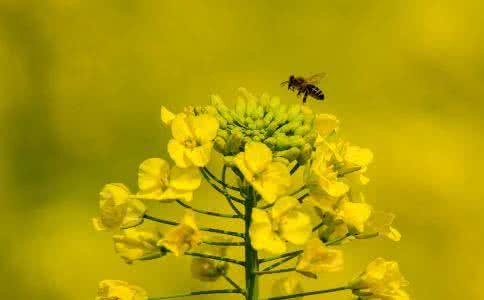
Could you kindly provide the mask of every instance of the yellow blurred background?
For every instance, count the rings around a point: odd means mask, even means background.
[[[341,119],[343,136],[374,151],[375,160],[370,169],[371,182],[367,199],[379,208],[397,213],[396,225],[404,235],[400,244],[382,240],[355,242],[345,247],[346,268],[341,274],[324,275],[318,280],[303,280],[306,289],[330,287],[348,281],[376,256],[396,259],[410,283],[409,291],[414,299],[481,299],[484,274],[481,249],[484,245],[482,188],[478,187],[484,164],[481,156],[484,150],[483,130],[484,52],[483,17],[484,3],[477,1],[371,1],[168,1],[0,0],[0,207],[2,218],[0,259],[2,299],[94,299],[98,281],[105,279],[122,279],[143,286],[153,295],[166,295],[184,291],[224,286],[223,282],[206,285],[189,278],[189,259],[166,259],[127,266],[114,253],[110,234],[94,232],[90,222],[98,209],[98,192],[104,183],[124,182],[135,189],[137,165],[147,157],[167,156],[165,147],[169,133],[159,122],[159,107],[164,104],[176,111],[186,105],[208,103],[210,93],[218,93],[231,105],[238,87],[243,86],[257,94],[264,92],[280,96],[286,104],[297,101],[295,95],[278,86],[290,74],[304,75],[324,71],[327,75],[322,84],[328,100],[323,103],[310,102],[314,111],[334,113]],[[194,206],[218,208],[221,204],[206,185],[195,195]],[[162,206],[158,213],[172,219],[178,218],[180,209]],[[350,299],[347,293],[313,298],[330,299]],[[235,296],[203,297],[203,299],[240,299]],[[265,278],[264,295],[270,291],[270,279]]]

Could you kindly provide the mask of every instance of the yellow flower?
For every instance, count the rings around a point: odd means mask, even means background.
[[[376,231],[381,235],[385,236],[391,240],[396,241],[400,241],[401,235],[398,230],[391,226],[396,215],[379,211],[374,211],[368,221],[367,225],[371,228]]]
[[[317,278],[317,273],[322,272],[334,272],[342,270],[343,265],[343,255],[340,250],[329,248],[317,238],[312,238],[306,245],[303,253],[298,262],[296,268],[297,272],[309,277]]]
[[[175,114],[170,111],[163,106],[161,108],[161,119],[162,123],[166,126],[170,126],[171,124],[171,123],[175,117]]]
[[[291,242],[296,245],[304,245],[310,237],[312,230],[311,222],[309,217],[299,210],[300,203],[294,197],[286,196],[277,200],[271,209],[270,213],[261,209],[254,208],[252,212],[252,222],[250,226],[249,232],[252,246],[257,250],[265,250],[272,253],[277,254],[285,252],[287,248],[285,241]]]
[[[199,257],[193,257],[191,264],[191,272],[193,277],[201,281],[208,282],[212,282],[217,280],[221,276],[227,272],[229,265],[228,263],[211,259]],[[227,252],[227,247],[225,246],[201,245],[203,246],[197,248],[197,252],[200,253],[222,257],[225,257]],[[215,239],[210,240],[212,241],[221,242],[229,242],[230,239],[219,238]]]
[[[213,141],[216,137],[219,126],[218,120],[214,117],[208,114],[196,115],[181,113],[176,116],[171,122],[171,128],[173,137],[168,144],[168,151],[170,156],[175,162],[178,167],[182,168],[186,168],[191,166],[202,167],[206,166],[210,160],[213,145]]]
[[[337,217],[341,218],[345,223],[359,232],[363,232],[365,227],[366,223],[370,217],[372,210],[371,206],[365,203],[359,203],[351,202],[346,199],[344,199],[340,204],[339,208],[337,210]]]
[[[131,228],[123,230],[122,234],[118,234],[113,236],[115,251],[124,259],[126,263],[131,263],[136,260],[147,255],[159,253],[161,254],[160,250],[157,246],[157,242],[161,239],[161,235],[158,229],[147,229],[141,230],[137,228]]]
[[[339,129],[340,122],[334,115],[326,114],[317,114],[315,117],[314,123],[314,127],[321,138],[323,138],[335,132]]]
[[[127,228],[136,226],[142,223],[144,214],[146,210],[145,205],[140,200],[134,199],[130,199],[130,193],[128,189],[125,185],[118,183],[114,183],[105,185],[100,194],[100,216],[93,219],[93,224],[96,230],[116,230],[122,228]]]
[[[291,177],[287,166],[280,162],[273,161],[271,150],[265,144],[258,142],[253,142],[245,144],[245,152],[238,153],[233,161],[234,163],[242,173],[246,179],[262,197],[267,203],[274,203],[275,200],[286,193],[290,187]]]
[[[282,278],[278,280],[273,284],[272,291],[272,296],[276,297],[285,296],[293,294],[296,294],[304,292],[303,288],[300,282],[294,277],[285,277],[287,278]],[[297,297],[295,298],[291,298],[295,300],[300,300],[304,298],[302,297]]]
[[[382,258],[378,258],[367,266],[366,270],[357,278],[350,283],[354,293],[362,295],[369,294],[368,298],[363,295],[362,299],[404,300],[409,300],[409,295],[400,288],[407,286],[409,284],[400,273],[398,263],[393,261],[388,261]]]
[[[96,296],[95,300],[145,300],[149,298],[146,291],[140,287],[132,285],[126,282],[117,280],[104,280],[99,283],[97,298]]]
[[[185,214],[181,223],[172,230],[165,235],[165,237],[158,241],[157,245],[161,247],[161,246],[167,249],[177,256],[179,256],[187,251],[200,244],[201,240],[201,234],[195,222],[193,212],[187,210]]]
[[[201,183],[201,177],[197,167],[191,167],[183,169],[175,166],[170,169],[168,162],[159,158],[152,158],[144,161],[139,167],[138,180],[139,191],[137,195],[144,196],[141,198],[161,200],[168,200],[166,201],[177,199],[191,201],[193,197],[193,191],[197,189]]]

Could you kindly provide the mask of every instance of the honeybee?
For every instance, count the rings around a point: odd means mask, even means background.
[[[308,96],[320,101],[324,100],[325,96],[321,89],[316,86],[319,82],[325,75],[325,73],[320,73],[313,75],[306,78],[302,77],[296,77],[293,75],[290,76],[288,81],[281,82],[281,86],[287,84],[289,90],[295,91],[296,89],[298,92],[297,96],[303,95],[303,103],[306,103]]]

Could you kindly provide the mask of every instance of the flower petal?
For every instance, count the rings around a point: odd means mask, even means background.
[[[266,202],[270,203],[274,203],[275,200],[281,196],[286,194],[290,186],[291,182],[291,177],[288,169],[286,165],[280,162],[271,162],[267,167],[265,171],[260,175],[260,187],[253,185]]]
[[[194,139],[194,135],[187,121],[187,117],[184,113],[180,113],[182,114],[178,114],[172,121],[171,124],[172,134],[175,140],[179,141],[181,143],[185,142],[185,141],[190,139]]]
[[[174,166],[170,172],[170,181],[169,185],[174,188],[179,190],[188,191],[193,191],[199,188],[201,183],[201,176],[199,172],[198,168],[193,167],[187,168],[181,168]]]
[[[208,114],[203,114],[198,116],[193,117],[192,126],[194,134],[198,142],[202,144],[205,144],[214,140],[217,135],[218,127],[219,129],[219,124],[218,120],[214,117]]]
[[[191,160],[189,160],[185,154],[186,150],[186,147],[178,141],[174,139],[171,139],[168,144],[168,152],[170,156],[179,168],[186,168],[191,166],[192,164]]]
[[[245,156],[246,164],[250,171],[256,174],[260,173],[265,169],[272,160],[272,153],[270,149],[265,144],[258,142],[253,142],[245,144]]]
[[[280,235],[286,240],[296,245],[302,245],[306,243],[310,237],[312,232],[312,227],[310,217],[302,212],[294,210],[287,213],[280,219],[279,228]]]
[[[165,188],[168,182],[168,178],[170,166],[165,160],[158,158],[151,158],[142,162],[139,168],[138,175],[138,186],[141,194],[162,192],[160,191]]]
[[[175,117],[175,114],[174,114],[163,106],[161,108],[161,120],[165,126],[170,126],[171,124],[171,123]]]
[[[185,153],[186,157],[189,159],[192,164],[198,167],[202,167],[206,166],[209,162],[211,157],[211,151],[213,147],[213,144],[214,143],[210,142],[197,147],[196,147],[192,149],[188,149]]]
[[[271,209],[271,215],[273,219],[278,219],[283,215],[289,211],[299,206],[300,204],[296,198],[291,196],[286,196],[280,198],[276,201],[274,205]]]

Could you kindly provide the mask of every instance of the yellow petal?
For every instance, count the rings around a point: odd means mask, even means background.
[[[192,164],[191,160],[187,158],[186,154],[186,147],[178,141],[174,139],[171,139],[168,144],[168,152],[170,156],[179,168],[186,168],[192,166]]]
[[[209,162],[211,157],[211,151],[213,147],[213,144],[214,143],[210,142],[197,147],[196,147],[192,149],[188,149],[185,152],[186,157],[189,159],[192,164],[198,167],[202,167],[206,166]]]
[[[291,177],[287,166],[282,163],[278,162],[271,162],[267,167],[265,171],[260,175],[260,187],[253,185],[266,202],[270,203],[274,203],[276,199],[286,194],[289,189],[291,182]]]
[[[327,114],[316,114],[314,122],[314,126],[316,130],[319,134],[320,136],[325,137],[334,132],[338,130],[340,121],[333,115]]]
[[[373,154],[371,150],[365,148],[361,148],[357,146],[352,146],[348,147],[344,156],[344,159],[351,164],[359,166],[366,166],[370,164],[373,159]]]
[[[401,240],[401,236],[400,232],[396,229],[392,227],[389,227],[389,230],[387,234],[386,232],[386,235],[389,239],[397,242]]]
[[[347,201],[344,201],[341,206],[341,208],[338,214],[346,223],[352,226],[359,232],[363,232],[365,224],[368,220],[371,214],[371,206],[365,203],[355,203]]]
[[[216,118],[212,116],[207,114],[202,114],[204,115],[195,116],[192,123],[194,134],[198,142],[202,144],[205,144],[214,140],[217,135],[217,132],[219,127],[219,123]]]
[[[165,126],[170,126],[171,124],[171,123],[175,117],[175,114],[174,114],[163,106],[161,108],[161,120]]]
[[[263,171],[268,165],[272,160],[272,153],[270,149],[264,144],[259,142],[253,142],[245,144],[245,158],[247,166],[251,172],[257,174]]]
[[[263,210],[258,208],[254,208],[252,211],[251,217],[252,223],[256,223],[271,224],[271,221],[269,216],[267,212]]]
[[[193,191],[188,191],[178,190],[174,188],[170,187],[165,191],[165,192],[157,197],[157,200],[180,200],[190,202],[193,198]]]
[[[165,188],[168,182],[169,170],[170,168],[168,162],[162,159],[158,158],[152,158],[146,160],[140,165],[138,175],[138,184],[140,192],[144,194],[149,193],[154,193],[161,192],[161,190]]]
[[[172,121],[171,125],[172,133],[174,139],[181,143],[183,143],[187,140],[193,140],[195,137],[187,121],[187,117],[183,112],[182,114],[178,114]]]
[[[281,237],[290,242],[296,245],[302,245],[306,243],[310,237],[312,232],[312,227],[310,217],[302,212],[294,210],[287,213],[281,217],[279,225],[279,230]]]
[[[249,233],[252,247],[257,250],[264,250],[269,252],[273,254],[278,254],[286,252],[286,246],[284,241],[276,234],[272,230],[272,225],[265,223],[255,223],[250,226]]]
[[[283,215],[289,211],[299,206],[300,206],[300,204],[296,198],[291,196],[287,196],[279,198],[274,205],[271,209],[271,215],[273,219],[278,219]]]
[[[192,191],[198,189],[201,183],[201,176],[199,172],[198,168],[193,167],[187,168],[181,168],[174,166],[170,172],[170,186],[174,188],[179,190]]]
[[[247,166],[244,152],[241,152],[234,157],[233,162],[236,167],[241,171],[245,178],[249,183],[253,183],[254,179],[254,174]]]
[[[282,296],[286,296],[292,294],[298,294],[303,292],[304,291],[300,282],[294,277],[285,277],[287,278],[282,278],[276,281],[273,286],[272,289],[272,296],[278,297]],[[305,299],[302,297],[297,297],[293,298],[290,299],[294,300],[300,300]]]

